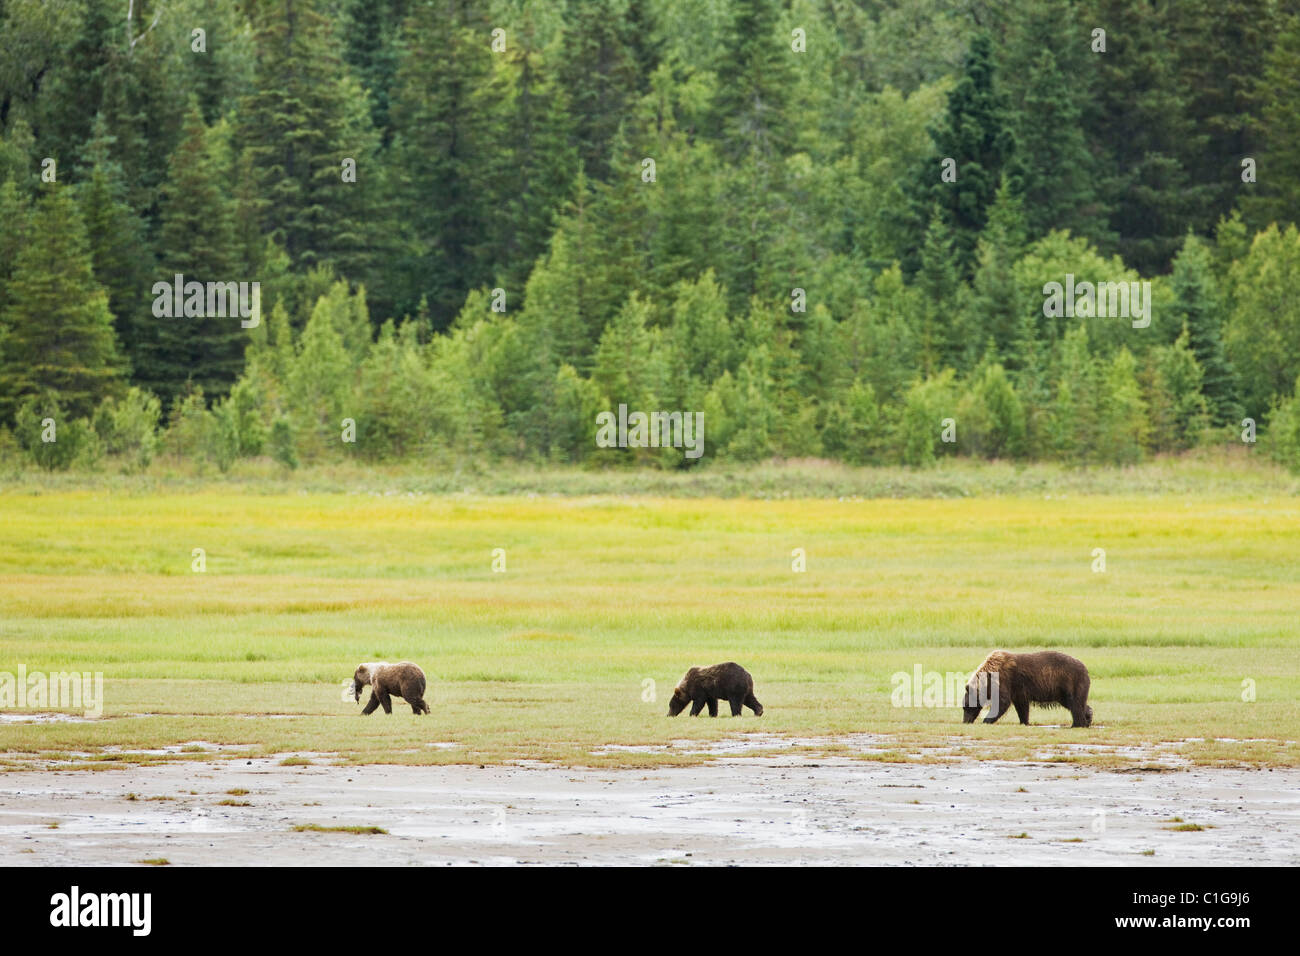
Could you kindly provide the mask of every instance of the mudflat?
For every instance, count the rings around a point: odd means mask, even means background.
[[[272,759],[163,763],[102,772],[35,770],[0,774],[0,854],[11,865],[115,865],[164,860],[171,864],[296,865],[354,864],[360,851],[381,849],[385,865],[520,864],[639,864],[694,865],[836,863],[895,865],[1300,865],[1300,770],[1201,768],[1120,772],[1025,762],[961,761],[944,765],[870,762],[840,757],[816,760],[791,756],[725,757],[704,765],[643,770],[578,769],[549,766],[284,766]]]

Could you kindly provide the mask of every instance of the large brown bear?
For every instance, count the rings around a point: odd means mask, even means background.
[[[718,699],[724,699],[729,702],[732,716],[741,716],[743,706],[748,706],[756,716],[762,716],[763,708],[754,695],[752,677],[744,668],[732,661],[707,667],[690,667],[675,689],[669,703],[668,716],[673,717],[681,713],[688,703],[692,703],[691,716],[698,716],[706,704],[711,717],[718,716]]]
[[[369,715],[382,705],[385,713],[392,714],[391,696],[400,697],[410,704],[415,715],[426,714],[431,711],[423,698],[426,686],[425,674],[419,666],[410,662],[391,664],[384,662],[362,663],[356,670],[353,679],[353,690],[356,701],[360,700],[363,687],[369,685],[372,691],[370,699],[363,711],[363,715]]]
[[[1076,658],[1054,651],[1011,653],[999,650],[988,655],[967,684],[963,703],[965,724],[974,722],[985,704],[990,705],[985,723],[994,723],[1013,705],[1022,725],[1029,725],[1029,707],[1031,703],[1050,706],[1059,705],[1071,711],[1073,727],[1089,727],[1094,713],[1087,702],[1091,679],[1084,664]]]

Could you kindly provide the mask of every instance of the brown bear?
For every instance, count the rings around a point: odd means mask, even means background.
[[[744,668],[732,661],[706,667],[691,667],[676,687],[669,703],[668,716],[673,717],[681,713],[688,703],[692,703],[691,716],[698,716],[706,704],[711,717],[718,716],[718,699],[724,699],[729,702],[732,716],[741,716],[743,706],[748,706],[756,716],[762,716],[763,708],[754,695],[752,677]]]
[[[999,650],[990,653],[971,678],[965,689],[963,723],[974,723],[985,703],[990,706],[985,723],[994,723],[1013,705],[1022,725],[1029,725],[1029,707],[1031,703],[1049,706],[1060,705],[1071,712],[1073,728],[1091,726],[1093,712],[1087,701],[1090,685],[1088,669],[1076,658],[1054,651],[1011,653]]]
[[[391,696],[398,696],[410,704],[415,715],[426,714],[431,711],[423,698],[426,686],[425,674],[417,664],[403,661],[395,664],[385,662],[363,663],[357,667],[353,680],[353,689],[355,700],[360,701],[363,687],[370,685],[371,697],[363,711],[363,715],[369,715],[382,705],[385,713],[392,714]]]

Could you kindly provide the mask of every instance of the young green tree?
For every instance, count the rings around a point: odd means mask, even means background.
[[[1175,321],[1181,321],[1191,350],[1202,373],[1201,389],[1206,397],[1211,422],[1216,425],[1224,425],[1241,421],[1242,412],[1237,393],[1236,377],[1225,355],[1221,332],[1224,310],[1215,279],[1210,250],[1206,244],[1189,233],[1173,265],[1173,272],[1170,282],[1174,298],[1173,306]]]
[[[1188,332],[1186,328],[1173,344],[1151,349],[1139,377],[1150,420],[1150,428],[1147,440],[1152,450],[1158,452],[1175,452],[1194,447],[1210,422],[1206,397],[1203,393],[1203,377],[1202,370],[1190,345]]]
[[[1294,291],[1300,286],[1300,232],[1294,224],[1283,229],[1272,225],[1255,236],[1248,255],[1233,265],[1230,276],[1231,296],[1235,304],[1225,329],[1224,340],[1228,358],[1237,372],[1245,414],[1259,421],[1263,419],[1274,401],[1287,395],[1300,372],[1300,307]]]
[[[965,328],[970,338],[968,352],[993,341],[997,355],[1004,357],[1013,370],[1019,369],[1023,362],[1016,354],[1016,341],[1025,307],[1022,290],[1016,279],[1014,266],[1024,252],[1026,232],[1023,204],[1004,179],[990,212],[989,221],[977,245],[977,263],[970,294],[965,303],[967,312]]]

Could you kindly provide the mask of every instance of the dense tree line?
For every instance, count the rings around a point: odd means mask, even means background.
[[[1023,0],[536,0],[0,0],[0,429],[50,468],[110,455],[139,468],[160,449],[229,466],[242,456],[271,455],[286,464],[349,455],[383,459],[507,456],[530,460],[690,464],[679,451],[600,449],[593,440],[597,413],[617,408],[703,411],[707,459],[780,455],[923,464],[945,454],[1122,463],[1215,441],[1241,441],[1247,417],[1278,456],[1300,466],[1300,159],[1300,14],[1276,0]],[[261,312],[253,324],[224,315],[158,316],[154,283],[258,282]],[[1147,320],[1046,309],[1045,285],[1070,277],[1093,283],[1150,283]],[[53,418],[59,441],[41,441]]]

